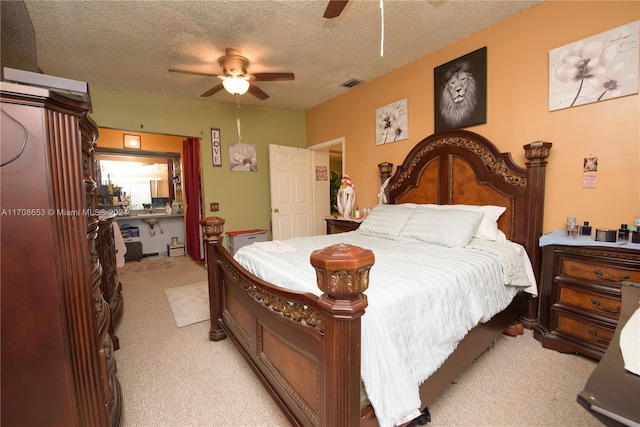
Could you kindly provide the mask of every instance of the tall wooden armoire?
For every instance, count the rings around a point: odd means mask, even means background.
[[[0,192],[1,324],[1,426],[116,426],[120,424],[122,409],[121,389],[116,374],[115,350],[110,334],[110,310],[101,290],[102,270],[97,243],[99,224],[95,203],[96,186],[93,170],[93,152],[98,134],[96,125],[86,114],[92,109],[89,103],[51,90],[25,85],[0,82],[1,111]]]

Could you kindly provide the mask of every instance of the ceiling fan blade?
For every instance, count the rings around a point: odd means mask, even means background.
[[[264,72],[266,73],[256,73],[252,74],[256,81],[289,81],[295,79],[294,73],[290,73],[286,72],[280,73]]]
[[[168,69],[169,72],[175,72],[189,74],[218,77],[218,74],[212,73],[198,72],[194,71],[190,71],[178,69]]]
[[[329,0],[329,4],[327,6],[323,16],[325,18],[329,18],[329,19],[337,17],[340,15],[347,4],[349,0]]]
[[[212,95],[223,89],[223,87],[222,83],[221,83],[217,85],[208,90],[201,95],[201,97],[207,97]]]
[[[251,83],[249,88],[248,91],[250,93],[257,98],[261,100],[265,100],[265,99],[269,98],[269,95],[267,94],[259,88],[252,83]]]

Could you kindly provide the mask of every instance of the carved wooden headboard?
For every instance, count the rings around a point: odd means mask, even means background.
[[[527,162],[526,169],[514,163],[510,153],[500,152],[493,143],[482,136],[466,130],[453,130],[431,135],[418,143],[409,153],[390,178],[385,190],[387,203],[412,203],[494,205],[507,207],[498,222],[498,226],[510,240],[520,243],[527,249],[535,268],[539,257],[538,240],[542,233],[542,219],[544,204],[544,174],[548,155],[552,144],[547,142],[535,142],[524,146]],[[379,166],[382,181],[390,176],[392,164],[382,162]]]

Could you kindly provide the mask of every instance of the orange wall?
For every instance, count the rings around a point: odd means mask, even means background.
[[[125,131],[100,127],[99,130],[99,138],[97,142],[97,147],[123,149],[123,134],[141,135],[141,151],[151,151],[175,153],[182,154],[182,141],[186,138],[183,136],[175,136],[149,133]],[[136,154],[138,150],[129,150]]]
[[[522,146],[533,141],[553,141],[547,174],[544,227],[546,232],[563,227],[567,216],[577,217],[579,221],[587,220],[596,228],[618,228],[621,223],[631,223],[640,216],[640,157],[639,96],[634,95],[552,112],[548,112],[548,52],[553,49],[640,19],[640,1],[549,1],[426,56],[380,78],[357,87],[306,112],[307,146],[345,136],[345,169],[356,187],[358,204],[376,204],[379,187],[377,164],[387,160],[398,165],[414,145],[434,131],[433,71],[436,67],[482,47],[487,46],[487,123],[467,128],[488,137],[503,151],[511,151],[515,161],[524,166],[525,161]],[[403,99],[408,98],[409,139],[380,146],[375,146],[375,108]],[[583,157],[598,156],[597,189],[582,189],[582,173]]]

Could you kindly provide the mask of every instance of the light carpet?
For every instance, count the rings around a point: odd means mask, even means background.
[[[126,272],[137,273],[148,272],[158,270],[168,269],[173,268],[179,266],[177,258],[161,257],[144,257],[139,261],[131,261],[127,262],[123,268]]]
[[[120,348],[116,353],[118,376],[122,386],[124,405],[122,427],[285,427],[291,425],[230,339],[214,342],[209,340],[210,322],[201,322],[188,327],[176,328],[164,289],[206,281],[207,271],[187,257],[175,257],[178,267],[138,273],[128,271],[129,262],[118,273],[122,283],[125,307],[121,323],[116,332],[120,341]],[[429,427],[514,427],[597,427],[603,425],[575,400],[597,363],[580,355],[564,354],[543,348],[528,329],[524,335],[512,338],[504,336],[430,405],[432,420]]]
[[[196,283],[170,288],[164,290],[175,320],[176,326],[179,328],[204,321],[209,320],[210,316],[209,307],[208,282],[204,281]]]

